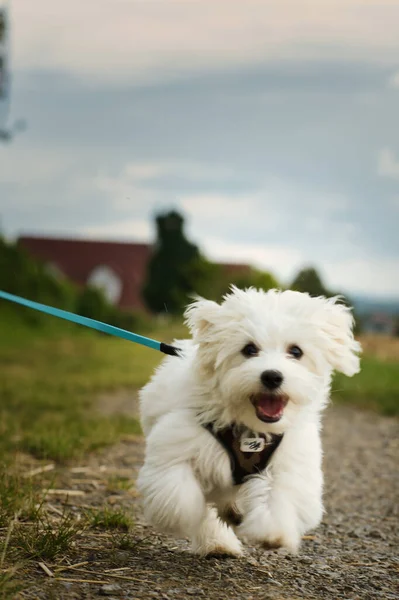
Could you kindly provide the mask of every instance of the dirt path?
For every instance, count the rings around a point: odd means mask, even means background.
[[[281,600],[308,599],[387,600],[399,598],[398,583],[399,570],[398,497],[399,421],[335,406],[326,413],[324,435],[326,486],[325,494],[326,514],[321,526],[305,540],[298,556],[292,557],[284,551],[265,551],[249,548],[244,559],[198,559],[188,554],[188,542],[158,535],[142,521],[138,500],[133,490],[113,489],[109,477],[135,476],[142,460],[143,444],[140,438],[128,438],[118,445],[88,458],[72,470],[65,469],[65,486],[86,492],[84,496],[71,500],[72,510],[78,513],[89,506],[97,507],[107,505],[129,508],[135,516],[136,524],[128,536],[121,534],[86,532],[80,537],[70,563],[88,562],[80,568],[63,571],[63,577],[72,581],[53,581],[39,569],[32,576],[32,586],[19,597],[68,600],[105,598],[183,600],[197,597],[206,599]],[[73,582],[72,579],[91,580],[98,583]],[[61,500],[52,499],[52,505],[57,511],[57,505]],[[118,405],[123,411],[123,400]]]

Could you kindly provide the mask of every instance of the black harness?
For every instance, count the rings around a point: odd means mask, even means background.
[[[204,426],[222,446],[228,454],[230,459],[232,475],[234,485],[239,485],[250,475],[258,474],[265,469],[275,451],[281,442],[284,434],[259,434],[250,441],[254,451],[245,452],[241,450],[241,436],[237,435],[237,428],[233,426],[219,430],[214,430],[213,423],[204,424]],[[265,444],[261,451],[256,451],[257,445],[260,444],[259,438],[263,439]]]

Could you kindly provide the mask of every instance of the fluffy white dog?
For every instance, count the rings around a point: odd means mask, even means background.
[[[319,524],[323,513],[320,429],[320,413],[328,401],[332,371],[336,370],[350,376],[358,372],[360,345],[353,338],[351,311],[335,299],[314,298],[300,292],[271,290],[267,292],[250,289],[243,291],[233,287],[222,303],[199,299],[187,308],[186,317],[193,339],[175,343],[181,348],[181,356],[166,358],[150,382],[141,391],[141,420],[146,439],[145,463],[139,474],[138,485],[143,498],[146,519],[161,530],[192,539],[192,551],[200,555],[219,554],[238,556],[242,554],[241,540],[266,547],[283,547],[293,552],[298,549],[302,535]]]

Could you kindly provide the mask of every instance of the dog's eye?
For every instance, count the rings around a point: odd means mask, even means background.
[[[253,343],[248,343],[242,350],[241,352],[244,356],[248,358],[250,357],[257,356],[259,352],[259,350],[255,344]]]
[[[291,345],[288,349],[288,354],[294,358],[298,360],[303,356],[303,352],[299,346],[295,345]]]

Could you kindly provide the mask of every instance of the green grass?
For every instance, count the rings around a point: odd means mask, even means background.
[[[116,509],[105,507],[105,508],[96,510],[96,508],[87,512],[87,519],[90,527],[100,529],[111,530],[128,531],[133,523],[131,517],[124,511],[120,509]]]
[[[135,549],[140,543],[140,540],[138,541],[127,534],[124,534],[124,535],[116,537],[114,541],[114,546],[115,548],[120,550],[131,551]]]
[[[50,521],[46,516],[40,514],[37,519],[30,523],[17,525],[14,533],[11,539],[11,545],[14,553],[20,558],[40,560],[52,560],[59,555],[69,551],[78,531],[77,524],[69,514],[65,514],[62,518],[55,523]]]
[[[381,360],[371,356],[364,356],[361,364],[362,368],[361,372],[352,378],[348,378],[339,374],[334,378],[332,399],[337,402],[356,405],[361,408],[365,408],[377,411],[383,414],[391,416],[399,415],[399,364],[397,360]]]
[[[117,492],[122,490],[124,491],[129,490],[132,486],[132,479],[127,477],[119,476],[113,476],[108,479],[107,486],[107,490],[111,492]]]
[[[16,472],[12,470],[12,466],[9,464],[0,464],[0,527],[4,528],[8,526],[10,521],[16,514],[22,518],[31,516],[35,511],[35,506],[38,501],[38,497],[33,488],[30,481],[19,476]]]
[[[0,453],[18,448],[37,457],[61,461],[81,455],[102,445],[113,443],[122,434],[140,432],[136,420],[123,416],[102,416],[96,412],[95,399],[100,393],[109,392],[122,388],[138,389],[147,381],[151,373],[163,356],[159,353],[131,343],[87,331],[81,328],[49,320],[45,327],[34,327],[13,318],[0,318],[0,441]],[[168,334],[164,327],[153,333],[160,336]]]
[[[9,600],[16,597],[16,594],[24,588],[24,585],[21,584],[16,577],[17,570],[15,568],[11,568],[0,573],[0,600]]]
[[[21,473],[21,463],[14,459],[24,453],[60,463],[80,458],[88,452],[117,441],[123,434],[138,434],[141,430],[136,419],[122,415],[104,415],[97,409],[96,399],[101,394],[110,394],[123,388],[132,390],[132,394],[147,381],[155,367],[162,358],[162,354],[137,345],[96,333],[47,317],[42,318],[39,322],[22,320],[16,317],[15,311],[9,311],[0,303],[0,549],[2,561],[51,560],[68,552],[78,532],[77,525],[68,515],[50,522],[42,508],[43,492],[49,485],[49,477],[24,478]],[[106,509],[92,515],[90,521],[91,526],[127,532],[131,524],[129,517],[121,511]],[[166,342],[176,336],[185,336],[182,325],[158,325],[154,331],[141,332]],[[0,566],[0,599],[10,597],[16,583],[13,568]],[[125,481],[114,481],[109,484],[122,489],[129,484]],[[10,524],[14,524],[11,539],[6,539]]]

